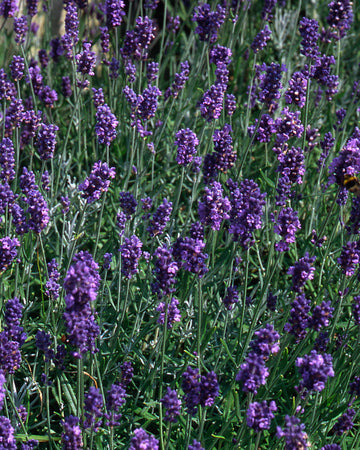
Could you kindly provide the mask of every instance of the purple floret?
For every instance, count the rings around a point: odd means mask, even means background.
[[[91,203],[99,199],[103,192],[107,192],[109,188],[111,179],[115,178],[115,170],[112,166],[111,168],[105,163],[98,161],[94,165],[90,174],[81,184],[80,182],[78,189],[82,192],[81,196],[87,200],[87,203]]]

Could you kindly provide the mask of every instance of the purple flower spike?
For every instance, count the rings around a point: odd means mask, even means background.
[[[304,257],[299,259],[299,261],[295,262],[294,266],[290,267],[287,273],[292,275],[292,280],[293,284],[291,289],[296,292],[301,292],[307,280],[312,280],[314,277],[315,268],[311,265],[315,262],[316,256],[310,257],[307,252]]]
[[[106,419],[106,425],[112,427],[120,425],[119,419],[121,418],[122,414],[119,412],[121,408],[126,401],[126,392],[123,384],[117,383],[110,386],[112,387],[107,392],[106,399],[106,403],[107,413],[103,415]]]
[[[91,51],[92,42],[83,42],[83,48],[82,52],[76,55],[75,57],[77,64],[77,71],[84,75],[87,74],[94,77],[95,73],[93,71],[96,64],[96,56],[95,52]]]
[[[98,265],[93,259],[90,253],[82,251],[76,254],[73,259],[73,264],[69,269],[64,281],[65,299],[66,306],[64,318],[70,343],[79,350],[73,353],[75,357],[81,358],[83,354],[89,351],[93,353],[97,351],[94,340],[98,337],[100,330],[96,322],[91,308],[90,303],[96,299],[100,281],[100,277],[98,273]]]
[[[332,356],[329,354],[322,354],[318,353],[313,349],[310,354],[297,358],[296,365],[299,369],[302,379],[297,389],[300,390],[306,389],[310,391],[312,390],[320,392],[325,388],[325,383],[329,377],[333,377],[335,375],[332,364]]]
[[[96,433],[102,422],[102,417],[103,415],[102,411],[103,403],[103,399],[100,390],[91,385],[87,394],[85,394],[84,405],[85,414],[84,414],[86,418],[84,422],[84,428],[92,428]]]
[[[17,238],[12,239],[9,237],[5,237],[0,240],[0,273],[4,272],[12,263],[17,256],[17,252],[16,248],[20,246],[20,243]]]
[[[261,51],[266,47],[267,43],[267,42],[270,38],[272,33],[267,24],[266,24],[264,28],[256,35],[251,45],[251,49],[256,53],[260,52]]]
[[[122,265],[121,270],[125,277],[129,279],[138,272],[138,263],[142,253],[141,249],[143,244],[137,236],[134,235],[129,238],[125,238],[125,242],[120,248]]]
[[[247,425],[251,428],[256,432],[260,432],[265,429],[270,429],[271,421],[274,417],[273,412],[277,411],[276,402],[272,401],[268,404],[267,400],[262,402],[254,402],[250,404],[247,413]]]
[[[318,32],[319,25],[317,20],[304,17],[300,22],[299,31],[302,38],[301,44],[302,48],[300,52],[304,55],[314,60],[319,54],[319,49],[318,42],[320,35]]]
[[[194,132],[188,128],[182,129],[177,132],[175,136],[176,138],[174,143],[177,147],[177,153],[176,160],[178,164],[185,166],[193,161],[193,157],[196,153],[196,148],[199,144],[199,140]]]
[[[181,318],[180,310],[178,308],[179,302],[176,298],[172,298],[170,302],[167,306],[167,328],[170,329],[172,328],[174,323],[176,322],[180,322]],[[164,324],[166,313],[165,315],[166,306],[164,302],[161,302],[156,309],[159,313],[159,317],[157,321],[160,324]]]
[[[119,123],[115,116],[111,111],[108,105],[105,104],[98,107],[96,113],[96,120],[95,131],[98,137],[99,143],[103,143],[108,147],[112,141],[116,138],[116,128]]]
[[[11,422],[8,418],[4,416],[0,416],[0,439],[1,447],[5,450],[15,450],[17,449],[16,440],[14,436],[14,429],[11,424]]]
[[[158,450],[159,448],[159,443],[157,439],[153,436],[149,434],[144,430],[141,428],[139,428],[134,430],[134,436],[131,440],[129,450],[142,450],[146,449],[151,450]]]
[[[223,197],[223,189],[220,183],[215,182],[209,187],[205,187],[205,192],[202,199],[199,203],[198,211],[201,223],[209,226],[214,230],[219,230],[221,225],[222,221],[230,217],[229,212],[231,208],[231,205],[228,197]]]
[[[269,375],[269,372],[265,364],[263,356],[257,354],[253,352],[250,352],[247,357],[245,362],[240,366],[240,370],[236,376],[236,381],[240,381],[244,384],[242,390],[245,392],[250,392],[256,395],[259,387],[266,384],[266,380]]]
[[[304,431],[305,425],[300,423],[300,419],[294,416],[285,415],[285,426],[283,429],[278,426],[277,429],[277,436],[280,440],[283,436],[286,443],[285,450],[305,449],[310,447],[307,438],[308,438],[306,432]]]
[[[103,192],[107,192],[109,188],[111,179],[115,178],[115,169],[110,167],[105,163],[99,161],[94,164],[92,171],[89,176],[78,187],[79,191],[82,191],[82,197],[87,199],[87,203],[91,203],[99,199]]]
[[[164,420],[169,422],[176,423],[178,420],[178,416],[180,415],[181,401],[178,397],[177,394],[176,390],[173,390],[169,387],[167,387],[167,392],[164,397],[160,400],[166,410]]]
[[[195,33],[199,35],[199,40],[207,42],[212,43],[216,42],[218,36],[218,32],[222,24],[224,23],[226,15],[226,11],[221,5],[217,5],[216,10],[212,12],[210,5],[205,3],[201,3],[194,9],[194,13],[192,19],[193,22],[197,22],[198,25],[195,30]]]
[[[56,132],[60,129],[56,125],[50,124],[51,125],[42,124],[38,132],[38,135],[35,142],[35,146],[38,150],[40,159],[44,160],[53,159],[54,153],[56,142]]]
[[[67,417],[62,422],[63,429],[64,427],[64,432],[62,433],[61,438],[64,450],[73,450],[82,448],[83,444],[81,430],[80,426],[78,424],[81,420],[77,417],[71,415]]]
[[[289,244],[295,242],[295,234],[297,230],[301,229],[301,225],[299,220],[297,211],[292,211],[294,210],[290,207],[286,208],[283,208],[278,215],[277,222],[274,226],[274,232],[282,237],[282,241],[275,243],[275,249],[280,252],[289,251]]]
[[[148,226],[147,230],[152,237],[163,233],[166,226],[170,218],[172,211],[172,202],[170,202],[165,198],[156,211],[153,215],[153,217],[150,221],[149,228]]]
[[[334,426],[333,428],[334,432],[338,435],[342,435],[343,434],[347,431],[352,429],[354,427],[354,423],[353,420],[356,414],[355,410],[351,408],[349,408],[338,420]]]

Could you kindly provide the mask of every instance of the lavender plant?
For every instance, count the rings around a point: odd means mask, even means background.
[[[102,449],[355,449],[360,447],[359,410],[360,401],[359,354],[360,297],[359,286],[360,118],[359,5],[348,0],[321,2],[252,1],[196,2],[149,0],[141,2],[107,0],[103,2],[65,1],[58,18],[52,3],[0,1],[0,449]]]

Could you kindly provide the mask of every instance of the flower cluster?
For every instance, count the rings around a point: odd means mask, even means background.
[[[173,390],[169,387],[167,387],[167,392],[161,400],[161,402],[166,410],[164,420],[169,422],[176,423],[180,414],[181,402],[182,401],[178,398],[176,390]]]
[[[318,353],[314,350],[312,350],[309,355],[297,358],[296,364],[302,377],[300,384],[297,388],[300,391],[304,389],[317,391],[319,392],[323,390],[328,377],[332,377],[335,375],[332,364],[332,356],[329,354],[322,354]]]
[[[138,266],[139,260],[142,254],[142,250],[141,249],[143,244],[137,236],[135,234],[129,238],[125,238],[124,244],[120,247],[122,266],[121,268],[122,272],[126,278],[131,279],[133,275],[138,272]]]
[[[276,404],[273,400],[268,405],[268,402],[264,400],[263,402],[254,402],[250,404],[246,414],[247,418],[247,425],[251,428],[257,433],[265,429],[269,429],[271,424],[271,420],[275,417],[273,413],[278,410]]]
[[[219,230],[221,225],[222,221],[230,217],[228,213],[230,211],[231,207],[228,197],[223,197],[223,189],[220,183],[215,182],[209,187],[205,187],[205,192],[202,198],[202,201],[199,202],[198,213],[202,224],[210,226],[214,230]]]
[[[292,290],[296,292],[301,292],[307,280],[312,280],[314,277],[315,268],[311,265],[315,262],[316,258],[315,256],[311,257],[310,258],[307,252],[304,257],[295,262],[294,266],[290,267],[287,273],[292,275]]]
[[[196,148],[199,144],[199,140],[194,132],[188,128],[182,129],[177,132],[175,136],[175,142],[174,142],[177,147],[177,153],[176,160],[178,164],[185,166],[193,161],[193,157],[196,153]]]
[[[176,276],[178,269],[178,263],[173,260],[172,251],[171,247],[170,249],[165,245],[161,246],[163,247],[158,247],[154,253],[154,263],[155,269],[152,271],[156,278],[156,281],[152,285],[152,292],[157,293],[159,298],[172,293],[176,290],[173,287],[176,282]]]
[[[78,191],[82,191],[82,197],[86,199],[88,204],[92,203],[100,198],[103,192],[107,192],[109,188],[111,179],[115,178],[115,169],[111,167],[111,168],[105,163],[98,161],[93,166],[92,170],[90,174],[83,182],[79,184]]]
[[[190,237],[180,238],[177,239],[173,246],[173,254],[175,259],[179,264],[179,266],[188,271],[196,274],[201,278],[208,270],[206,264],[207,254],[203,252],[205,247],[203,227],[198,221],[192,225],[190,232]]]
[[[265,204],[265,193],[261,194],[260,190],[257,184],[252,180],[245,179],[239,184],[231,179],[229,179],[227,183],[230,191],[230,201],[231,205],[229,233],[234,235],[234,240],[239,242],[242,247],[247,248],[254,244],[253,234],[254,230],[262,228],[262,220],[263,208]]]
[[[93,353],[97,351],[95,341],[100,331],[91,308],[90,303],[96,299],[100,281],[100,277],[98,273],[98,265],[87,251],[81,251],[74,256],[73,263],[70,267],[64,280],[65,299],[66,307],[64,314],[64,318],[67,330],[69,341],[77,349],[74,353],[75,357],[81,358],[83,354],[89,351]]]
[[[181,318],[180,310],[178,309],[179,301],[175,298],[171,298],[169,305],[164,302],[160,302],[156,310],[160,313],[157,322],[160,324],[164,324],[166,318],[167,322],[167,328],[170,330],[175,322],[180,322]]]
[[[195,415],[197,411],[197,407],[199,404],[204,407],[213,405],[216,397],[219,395],[219,387],[216,373],[213,371],[209,372],[205,375],[200,376],[198,369],[192,369],[189,365],[181,377],[183,377],[182,388],[185,394],[184,398],[187,409],[190,415]]]
[[[210,4],[203,3],[195,8],[193,15],[192,20],[198,24],[195,30],[195,33],[198,34],[200,40],[208,42],[212,45],[216,41],[218,36],[218,32],[221,26],[225,20],[225,15],[226,11],[221,5],[217,5],[216,10],[211,12]]]
[[[285,415],[285,428],[277,427],[277,436],[280,440],[284,436],[286,444],[285,448],[288,450],[293,449],[304,449],[309,448],[309,445],[306,432],[304,431],[305,425],[300,423],[300,419],[294,416]]]
[[[172,213],[172,202],[169,202],[165,197],[162,204],[158,207],[149,223],[147,230],[151,236],[156,236],[163,233]]]

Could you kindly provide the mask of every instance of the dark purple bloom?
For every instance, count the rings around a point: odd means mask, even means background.
[[[119,77],[119,73],[120,65],[119,60],[118,60],[114,57],[113,57],[110,62],[109,66],[110,74],[109,72],[109,77],[112,79],[116,79]]]
[[[176,276],[178,269],[178,264],[173,260],[172,249],[170,249],[165,245],[161,246],[163,247],[158,247],[154,253],[154,263],[155,269],[152,271],[156,278],[156,280],[151,286],[153,292],[158,294],[158,298],[161,298],[171,293],[175,292],[174,285],[176,282]]]
[[[306,99],[307,85],[308,81],[306,76],[301,72],[295,72],[292,77],[289,81],[289,87],[285,94],[285,99],[287,104],[293,104],[302,109],[305,105]]]
[[[3,372],[1,370],[0,373],[0,409],[4,408],[3,407],[4,401],[6,396],[6,392],[5,388],[6,378]]]
[[[330,341],[329,337],[329,333],[325,332],[321,332],[315,340],[314,345],[314,350],[315,350],[319,353],[324,353],[327,351],[328,345]]]
[[[95,108],[99,108],[101,106],[105,104],[105,100],[103,90],[102,88],[97,89],[93,88],[92,87],[93,96],[93,100]]]
[[[135,234],[129,238],[125,238],[125,242],[120,248],[122,265],[121,270],[124,276],[129,279],[138,272],[138,263],[142,253],[141,249],[143,244],[137,236]]]
[[[109,52],[110,46],[110,39],[109,30],[107,26],[103,26],[105,27],[99,27],[100,33],[100,39],[102,51],[105,54]]]
[[[294,183],[302,184],[303,180],[303,176],[305,173],[305,166],[304,162],[305,158],[301,147],[293,147],[289,148],[287,144],[283,144],[283,146],[279,148],[275,147],[273,149],[277,154],[279,162],[277,170],[281,175],[278,182],[277,190],[278,194],[276,197],[276,204],[280,206],[284,206],[288,198],[291,197],[291,188]]]
[[[1,447],[5,450],[16,450],[17,448],[16,444],[16,440],[14,437],[14,430],[11,424],[11,422],[8,418],[4,416],[0,416],[0,443]]]
[[[275,249],[280,252],[287,251],[289,250],[289,244],[294,243],[296,239],[295,234],[297,230],[301,229],[301,225],[299,220],[297,211],[292,211],[294,210],[290,207],[281,210],[277,218],[277,221],[274,226],[274,232],[281,236],[282,240],[275,243]]]
[[[128,221],[130,219],[133,214],[135,214],[138,203],[137,202],[133,195],[129,192],[128,192],[122,191],[124,192],[120,192],[120,206],[126,215]]]
[[[257,77],[259,81],[259,87],[260,91],[258,95],[259,101],[265,105],[268,109],[270,114],[276,110],[278,106],[277,100],[279,99],[281,95],[280,91],[283,87],[281,83],[282,74],[286,69],[285,65],[280,66],[279,64],[271,63],[268,67],[265,63],[260,66],[256,66]]]
[[[158,97],[162,95],[161,91],[155,86],[150,86],[143,91],[142,94],[137,97],[137,116],[141,119],[145,121],[150,119],[154,117],[158,106]]]
[[[18,298],[14,297],[6,302],[4,318],[5,318],[5,327],[4,329],[7,337],[12,340],[18,343],[19,346],[22,346],[26,339],[26,333],[24,333],[23,328],[19,325],[22,318],[22,312],[23,306]]]
[[[173,246],[173,254],[175,259],[183,269],[196,274],[201,278],[208,270],[206,266],[205,262],[208,257],[203,251],[205,247],[203,228],[199,222],[197,222],[191,226],[190,237],[178,238]]]
[[[310,19],[303,17],[300,22],[299,30],[302,38],[301,45],[302,47],[300,53],[314,60],[319,54],[319,49],[318,42],[320,35],[318,32],[319,25],[316,19]]]
[[[79,191],[82,191],[82,197],[87,199],[87,203],[91,203],[99,199],[103,192],[107,192],[109,188],[111,179],[115,178],[115,169],[110,167],[105,163],[98,161],[94,165],[90,174],[78,187]]]
[[[61,196],[60,199],[61,204],[62,208],[61,212],[62,212],[63,215],[65,215],[69,212],[70,208],[70,201],[68,197],[65,197]]]
[[[194,439],[192,443],[188,446],[188,450],[206,450],[202,447],[201,442],[200,442]]]
[[[15,0],[2,0],[0,4],[0,15],[4,17],[4,19],[6,19],[10,17],[14,17],[15,14],[18,10],[18,2]]]
[[[36,347],[40,350],[44,352],[45,360],[47,362],[51,361],[55,357],[54,352],[51,348],[52,344],[51,340],[51,336],[44,331],[40,330],[38,330],[35,336],[35,341]]]
[[[194,10],[192,21],[197,22],[197,26],[194,32],[199,35],[199,40],[202,41],[208,42],[212,44],[216,41],[218,36],[218,32],[222,24],[224,23],[226,15],[226,11],[221,5],[217,5],[216,10],[212,12],[210,5],[205,3],[200,3]]]
[[[200,395],[201,387],[199,370],[197,368],[193,369],[189,366],[188,366],[186,371],[182,375],[183,380],[181,387],[185,394],[184,398],[188,413],[191,415],[195,415],[197,411],[197,406],[200,402]]]
[[[171,298],[171,299],[170,303],[166,305],[165,302],[161,302],[156,309],[159,313],[159,317],[157,321],[160,324],[165,324],[166,310],[167,308],[167,328],[170,329],[172,328],[174,323],[176,322],[180,322],[181,318],[180,310],[178,309],[179,301],[175,298]]]
[[[70,77],[66,76],[64,77],[62,77],[61,90],[62,93],[64,97],[71,97],[72,93]]]
[[[304,130],[304,127],[299,119],[300,111],[291,112],[287,106],[281,112],[281,117],[275,119],[276,144],[283,144],[287,141],[293,137],[300,138]]]
[[[61,423],[64,430],[61,436],[62,444],[64,450],[76,450],[82,448],[83,444],[81,430],[80,426],[77,424],[81,421],[78,417],[70,415],[64,419]]]
[[[231,310],[232,309],[234,304],[238,303],[239,299],[237,288],[232,286],[227,287],[227,291],[226,295],[223,299],[223,303],[225,307],[229,310]]]
[[[125,68],[125,72],[127,76],[129,83],[134,83],[136,79],[136,65],[134,64],[129,60],[126,65]]]
[[[352,2],[349,0],[336,0],[332,1],[328,4],[329,14],[327,18],[327,22],[333,31],[332,35],[335,39],[339,40],[345,36],[352,23],[354,19],[352,8]]]
[[[214,64],[218,67],[222,65],[227,65],[231,63],[232,52],[230,48],[218,45],[216,45],[210,49],[209,56],[209,62]]]
[[[334,158],[329,167],[329,183],[331,184],[335,183],[339,185],[343,191],[347,192],[344,187],[344,183],[345,175],[350,176],[356,176],[360,171],[360,149],[359,140],[355,138],[350,138],[337,157]],[[344,205],[344,202],[340,203]],[[346,199],[344,198],[344,199],[346,203]]]
[[[147,64],[147,79],[149,83],[156,80],[158,77],[159,67],[159,63],[155,62],[151,62]]]
[[[82,46],[83,50],[79,54],[75,55],[75,57],[77,64],[77,71],[84,75],[87,74],[93,77],[94,73],[93,70],[96,64],[96,56],[95,52],[91,51],[92,42],[83,42]]]
[[[106,23],[109,28],[114,28],[120,26],[122,22],[125,11],[124,12],[125,5],[123,1],[121,0],[106,0],[105,5]]]
[[[262,50],[266,47],[267,43],[267,42],[270,38],[272,33],[267,24],[266,24],[264,28],[256,35],[251,45],[251,49],[256,53],[260,52]]]
[[[54,153],[56,142],[56,132],[60,129],[56,125],[52,124],[47,125],[43,123],[40,128],[36,139],[34,145],[38,150],[40,159],[44,160],[53,159]]]
[[[246,414],[247,418],[247,425],[251,428],[256,432],[260,432],[265,429],[270,429],[271,421],[274,417],[273,412],[277,411],[277,409],[275,401],[271,401],[268,405],[268,402],[264,400],[263,402],[256,402],[250,403],[249,407]]]
[[[126,214],[122,211],[121,211],[117,213],[117,218],[116,224],[119,230],[119,234],[121,237],[124,233],[126,225],[127,219],[127,218]]]
[[[14,81],[18,81],[21,80],[24,74],[25,66],[24,59],[20,56],[14,55],[11,62],[9,66],[11,72],[11,76]]]
[[[181,402],[182,401],[178,398],[176,390],[171,390],[171,388],[167,386],[167,392],[161,400],[160,400],[166,410],[164,420],[169,422],[176,423],[180,414]]]
[[[255,338],[250,342],[250,347],[253,352],[262,356],[265,360],[269,358],[270,354],[275,354],[280,350],[279,342],[280,336],[278,332],[274,329],[273,325],[267,324],[266,327],[259,330],[254,333]]]
[[[104,103],[104,105],[98,107],[96,113],[96,120],[95,131],[98,137],[99,143],[103,143],[108,147],[112,141],[116,138],[116,128],[118,125],[118,121],[115,116],[111,111],[108,105]]]
[[[274,9],[277,2],[277,0],[265,0],[264,3],[262,11],[261,18],[266,21],[271,22],[273,18]]]
[[[180,72],[175,74],[175,80],[172,84],[165,92],[164,96],[165,100],[172,95],[175,99],[177,97],[180,91],[184,88],[185,84],[189,77],[190,67],[188,61],[184,61],[184,62],[180,64],[181,71]]]
[[[49,61],[49,57],[47,51],[44,49],[40,49],[38,52],[38,56],[40,64],[42,68],[46,68],[48,65]]]
[[[240,381],[244,384],[242,390],[246,392],[250,392],[256,395],[259,387],[266,384],[266,380],[269,375],[269,371],[265,365],[264,357],[260,354],[254,352],[250,352],[247,357],[244,363],[240,366],[240,370],[236,376],[236,381]]]
[[[276,309],[277,300],[277,296],[275,295],[271,292],[269,292],[267,298],[267,308],[271,311],[275,311]]]
[[[37,129],[39,128],[42,123],[42,115],[40,111],[36,114],[34,110],[30,110],[28,111],[24,111],[23,116],[23,128],[22,133],[20,139],[20,148],[23,149],[26,145],[30,143],[33,138],[35,137]]]
[[[25,43],[25,39],[28,32],[27,18],[26,16],[22,16],[17,18],[15,16],[14,21],[14,26],[15,42],[20,45],[24,44]],[[0,9],[1,11],[1,6]]]
[[[104,262],[103,266],[104,270],[110,270],[110,266],[112,261],[113,254],[111,253],[105,253],[104,256]]]
[[[130,383],[132,379],[134,374],[134,370],[132,366],[132,363],[130,362],[125,361],[120,367],[121,371],[121,385],[125,387]]]
[[[303,340],[307,332],[306,330],[309,326],[310,316],[309,318],[310,305],[310,301],[304,296],[306,295],[300,294],[294,301],[291,306],[290,315],[289,321],[285,324],[284,329],[287,332],[295,336],[297,341]]]
[[[17,238],[12,239],[9,237],[5,237],[0,239],[0,274],[6,270],[12,263],[17,256],[17,250],[16,248],[20,246],[20,244]]]
[[[178,164],[185,166],[193,161],[193,157],[196,153],[196,146],[199,145],[199,141],[195,133],[191,129],[187,128],[186,129],[182,129],[177,132],[175,136],[175,142],[174,142],[177,147],[177,153],[176,160]]]
[[[0,100],[5,100],[3,99],[10,101],[15,98],[17,97],[16,89],[14,83],[13,83],[9,80],[7,75],[4,70],[4,69],[0,68]]]
[[[360,261],[360,253],[359,244],[356,240],[351,242],[349,242],[343,246],[342,251],[340,257],[336,260],[341,267],[343,272],[346,276],[351,276],[354,274],[356,267]]]
[[[213,136],[214,149],[215,167],[219,171],[225,173],[233,166],[237,158],[237,155],[233,148],[233,142],[231,134],[233,130],[229,124],[225,124],[223,128],[215,130]]]
[[[155,236],[163,233],[167,223],[170,219],[171,214],[172,210],[172,202],[170,202],[165,198],[162,203],[157,209],[149,223],[149,227],[147,229],[151,236]]]
[[[231,116],[233,115],[236,109],[236,99],[234,95],[232,94],[226,94],[225,101],[225,110],[228,115]]]
[[[32,439],[30,439],[24,443],[22,443],[21,448],[21,450],[32,450],[38,446],[39,445],[39,441]]]
[[[50,52],[50,56],[53,60],[55,63],[59,61],[61,55],[62,56],[64,52],[64,49],[62,45],[61,40],[60,38],[55,38],[50,41],[50,48],[51,46]]]
[[[27,10],[28,14],[30,17],[34,17],[37,14],[38,0],[26,0]]]
[[[330,444],[326,445],[319,450],[341,450],[341,449],[340,445],[334,444]]]
[[[299,259],[299,261],[295,262],[294,266],[290,267],[287,273],[292,275],[292,285],[291,289],[296,292],[301,292],[307,280],[312,280],[314,277],[315,268],[311,265],[315,262],[316,256],[310,257],[307,252],[304,257]]]
[[[105,425],[112,427],[120,425],[119,420],[121,417],[120,409],[126,401],[126,394],[124,386],[120,383],[115,383],[117,384],[112,384],[106,395],[106,405],[107,413],[103,415],[107,421]]]
[[[136,20],[136,25],[134,30],[127,31],[125,37],[123,46],[120,50],[122,56],[125,60],[129,59],[138,60],[146,60],[148,56],[148,49],[150,45],[155,37],[156,28],[151,19],[146,16],[143,18],[139,16]]]
[[[209,122],[219,118],[221,114],[223,107],[224,94],[225,90],[223,84],[216,83],[210,87],[210,89],[205,92],[199,104],[201,115]]]
[[[101,426],[102,421],[101,419],[103,414],[102,411],[103,403],[103,399],[100,390],[92,386],[89,389],[88,393],[85,394],[84,407],[84,414],[86,418],[84,422],[84,428],[92,428],[96,432],[99,426]]]
[[[50,86],[43,86],[40,90],[38,94],[40,100],[44,103],[45,107],[52,108],[53,108],[54,104],[58,99],[57,92],[49,87]]]
[[[153,436],[149,434],[144,430],[141,428],[139,428],[134,430],[134,436],[131,440],[129,450],[142,450],[146,449],[151,450],[158,450],[159,448],[159,443],[157,439]]]
[[[97,295],[97,291],[99,287],[100,279],[98,272],[98,265],[93,259],[90,253],[82,251],[76,254],[73,259],[74,264],[70,267],[64,280],[64,284],[66,309],[64,314],[64,318],[70,343],[78,349],[73,355],[78,358],[88,351],[95,353],[97,350],[95,346],[95,340],[98,336],[100,330],[91,309],[90,302],[95,300]]]
[[[51,259],[53,260],[47,264],[48,270],[49,278],[45,285],[46,289],[45,294],[55,300],[59,297],[60,286],[58,282],[60,278],[60,274],[58,270],[58,264],[55,259]]]
[[[286,444],[285,446],[285,450],[290,450],[303,449],[309,448],[308,438],[306,432],[304,431],[305,425],[300,423],[300,419],[294,416],[285,415],[285,426],[283,429],[278,426],[277,429],[277,436],[280,440],[284,436]]]
[[[265,198],[266,194],[261,194],[259,187],[253,180],[244,179],[240,184],[229,179],[227,183],[230,191],[230,200],[231,204],[229,233],[234,235],[234,240],[239,242],[242,247],[247,248],[254,243],[253,235],[254,230],[262,228],[262,220],[263,208],[265,204]]]
[[[299,390],[312,390],[320,392],[325,388],[325,383],[329,377],[334,377],[334,372],[332,364],[332,356],[329,354],[322,354],[318,353],[314,350],[312,350],[309,355],[297,358],[296,365],[299,369],[300,374],[302,377],[300,384],[297,388]]]
[[[352,310],[354,318],[355,323],[360,326],[360,296],[354,296],[352,307]]]
[[[351,408],[349,408],[338,420],[334,426],[333,428],[334,432],[340,436],[346,432],[347,431],[352,429],[354,425],[354,424],[353,420],[356,414],[355,410]]]
[[[219,394],[219,386],[216,373],[213,371],[211,371],[201,376],[200,395],[200,405],[204,407],[211,406],[214,404],[215,399]]]
[[[77,43],[78,42],[79,26],[79,22],[76,4],[70,1],[71,2],[66,3],[65,6],[66,13],[65,20],[65,30],[66,34],[71,40],[73,45]]]
[[[260,123],[257,118],[255,121],[255,125],[248,126],[248,130],[250,137],[256,132],[255,138],[260,142],[266,143],[270,142],[272,135],[276,131],[275,127],[275,123],[271,116],[267,114],[263,114],[260,119]],[[258,122],[260,124],[257,126]]]
[[[48,171],[46,170],[45,170],[42,175],[41,178],[42,188],[44,191],[49,192],[50,190],[50,176]]]
[[[327,327],[331,318],[333,317],[333,313],[334,309],[331,305],[331,301],[323,301],[320,305],[316,305],[313,311],[312,316],[309,321],[309,327],[316,331],[320,331],[322,327]]]
[[[15,176],[15,152],[13,143],[8,137],[4,137],[0,144],[0,165],[1,169],[0,178],[10,183],[14,180]]]
[[[228,213],[231,209],[231,205],[228,197],[223,197],[223,189],[220,183],[215,182],[209,187],[205,187],[205,192],[202,198],[202,201],[199,202],[198,213],[202,224],[210,226],[214,230],[219,230],[221,225],[222,221],[230,217]]]

